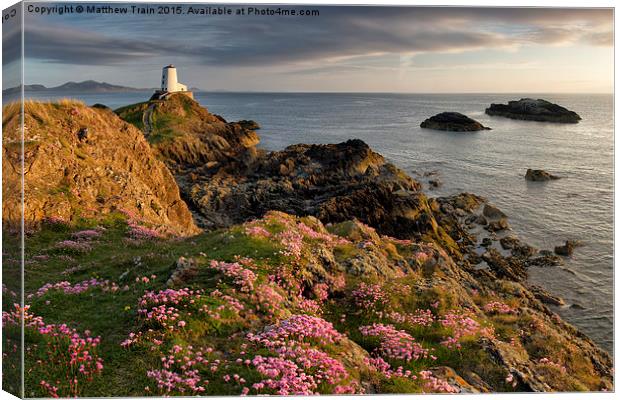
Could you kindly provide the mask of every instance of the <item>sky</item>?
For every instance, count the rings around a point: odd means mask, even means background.
[[[94,80],[135,87],[156,87],[160,80],[162,67],[171,63],[177,66],[180,82],[206,90],[267,91],[467,93],[472,92],[544,93],[565,92],[613,93],[613,11],[609,9],[421,7],[283,6],[288,9],[318,10],[319,16],[186,15],[188,5],[183,5],[183,15],[136,15],[86,14],[41,15],[25,12],[25,83],[53,86],[69,81]],[[3,25],[3,64],[6,71],[17,70],[20,52],[11,43],[10,27]],[[48,7],[64,3],[39,3]],[[230,6],[235,11],[245,5]]]

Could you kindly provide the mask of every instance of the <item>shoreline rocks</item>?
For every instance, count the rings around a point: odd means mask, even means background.
[[[561,177],[553,175],[546,171],[541,169],[527,169],[525,176],[525,180],[536,182],[540,182],[552,180],[557,180]]]
[[[456,112],[442,112],[423,121],[420,125],[421,128],[455,132],[472,132],[484,130],[490,130],[491,128],[486,127],[477,121],[463,114]]]
[[[484,111],[487,115],[504,117],[512,119],[544,122],[565,123],[578,123],[582,118],[576,113],[561,106],[542,99],[523,98],[517,101],[509,101],[508,104],[492,104]]]

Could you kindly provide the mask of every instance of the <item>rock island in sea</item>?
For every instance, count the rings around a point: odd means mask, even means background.
[[[471,227],[482,226],[490,245],[509,229],[508,217],[481,197],[468,193],[436,198],[427,197],[419,183],[360,140],[325,145],[299,144],[272,153],[257,148],[259,137],[252,124],[231,122],[210,112],[185,94],[173,94],[113,111],[68,100],[55,103],[27,102],[24,109],[25,141],[26,278],[26,310],[18,307],[18,288],[4,287],[4,369],[6,382],[13,382],[21,311],[26,317],[26,390],[33,397],[71,396],[218,395],[381,393],[456,393],[613,390],[612,361],[607,353],[548,307],[560,300],[527,282],[528,266],[541,264],[553,269],[563,258],[531,247],[514,236],[502,240],[504,254],[491,246],[480,256]],[[3,189],[18,186],[20,104],[4,106]],[[3,207],[5,239],[4,276],[19,275],[19,243],[10,241],[19,229],[20,200],[5,192]],[[74,368],[68,359],[78,350],[80,367]]]

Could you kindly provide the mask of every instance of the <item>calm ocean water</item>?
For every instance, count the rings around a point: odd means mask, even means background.
[[[613,346],[613,95],[577,95],[541,94],[534,96],[556,102],[580,114],[583,119],[579,124],[554,124],[512,120],[484,115],[484,108],[493,102],[504,102],[524,96],[505,94],[430,95],[416,94],[300,94],[278,93],[196,93],[196,99],[211,111],[229,120],[252,119],[263,125],[260,134],[263,148],[275,150],[297,143],[332,143],[359,137],[391,161],[413,175],[436,170],[443,184],[439,189],[428,192],[431,196],[451,194],[466,191],[484,196],[508,214],[513,232],[540,249],[550,249],[568,239],[578,239],[584,243],[563,266],[530,269],[530,280],[565,298],[567,306],[553,309],[586,333],[611,353]],[[471,134],[432,131],[419,128],[420,121],[441,111],[459,111],[494,129]],[[151,93],[71,95],[89,104],[102,103],[113,108],[146,100]],[[527,182],[522,178],[527,168],[543,168],[563,178],[545,183]],[[30,97],[56,98],[48,94]]]

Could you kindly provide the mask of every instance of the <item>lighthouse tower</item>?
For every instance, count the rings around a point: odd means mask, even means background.
[[[187,86],[178,82],[177,71],[174,65],[170,64],[170,65],[164,67],[162,73],[161,91],[170,93],[179,92],[187,92]]]
[[[164,99],[170,95],[174,93],[181,93],[188,96],[188,97],[193,98],[193,93],[188,90],[187,86],[178,82],[177,71],[174,65],[171,64],[164,67],[162,71],[161,85],[160,90],[156,90],[154,96],[153,94],[152,99]]]

